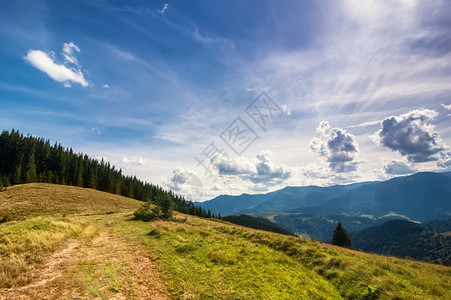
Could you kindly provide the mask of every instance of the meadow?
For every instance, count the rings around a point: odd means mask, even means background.
[[[220,220],[210,220],[177,213],[172,221],[141,222],[133,219],[133,212],[143,203],[138,201],[89,189],[47,184],[28,184],[9,187],[0,194],[0,219],[4,220],[0,227],[0,297],[7,298],[21,297],[50,299],[57,294],[66,299],[76,298],[179,299],[451,299],[451,268],[404,259],[368,254],[332,246],[315,241],[242,227]]]

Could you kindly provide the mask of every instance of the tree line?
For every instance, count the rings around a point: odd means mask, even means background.
[[[142,201],[148,201],[161,206],[162,202],[166,206],[168,201],[173,209],[180,212],[201,217],[216,218],[221,216],[207,211],[191,202],[187,202],[184,198],[157,185],[142,181],[133,176],[127,176],[123,174],[121,169],[117,169],[107,161],[94,159],[83,153],[74,153],[73,148],[65,148],[59,143],[52,144],[47,140],[29,135],[24,135],[14,129],[10,131],[4,130],[0,136],[0,188],[19,184],[40,182],[83,187],[120,195]]]

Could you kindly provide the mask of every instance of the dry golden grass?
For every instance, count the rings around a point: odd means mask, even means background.
[[[91,189],[51,184],[34,183],[8,187],[5,191],[0,192],[0,220],[10,220],[0,225],[0,288],[25,285],[33,279],[30,273],[31,267],[40,263],[51,253],[62,246],[70,238],[83,238],[88,235],[93,227],[88,225],[91,222],[81,216],[114,213],[130,213],[142,205],[140,201]]]
[[[69,214],[91,214],[125,212],[129,212],[134,210],[141,206],[142,202],[133,199],[85,188],[50,184],[35,183],[7,187],[6,191],[0,192],[0,219],[4,216],[8,216],[14,219],[21,216],[35,216],[52,214],[56,213]]]

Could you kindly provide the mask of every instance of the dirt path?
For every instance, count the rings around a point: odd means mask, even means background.
[[[63,248],[56,251],[48,257],[43,264],[32,269],[31,274],[32,279],[31,283],[25,286],[0,290],[0,299],[168,299],[165,287],[160,278],[154,262],[148,257],[138,242],[117,234],[112,224],[104,220],[97,220],[98,223],[91,227],[89,237],[83,237],[77,240],[68,240]]]
[[[74,251],[78,246],[78,242],[74,240],[71,240],[66,243],[65,247],[54,252],[43,264],[36,266],[30,271],[31,283],[25,286],[8,289],[0,289],[0,299],[48,299],[55,295],[59,294],[64,287],[65,283],[64,275],[72,270],[74,266],[74,262],[72,259]]]

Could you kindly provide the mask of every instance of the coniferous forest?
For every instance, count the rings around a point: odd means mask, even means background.
[[[164,202],[171,201],[174,209],[181,212],[202,217],[218,217],[191,202],[187,202],[184,198],[157,185],[141,181],[135,177],[123,175],[121,170],[111,166],[109,162],[96,160],[81,153],[76,153],[70,148],[65,148],[59,143],[52,144],[47,140],[29,135],[25,136],[14,129],[10,131],[4,130],[0,136],[0,188],[19,184],[39,182],[84,187],[120,195],[142,201],[149,201],[158,205]]]

